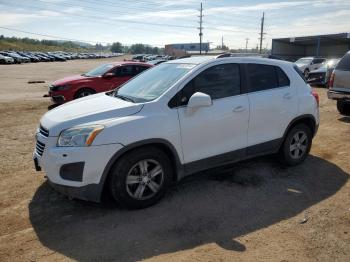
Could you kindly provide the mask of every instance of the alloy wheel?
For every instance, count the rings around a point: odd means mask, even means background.
[[[164,172],[162,166],[156,161],[152,159],[145,159],[147,160],[142,160],[138,162],[130,169],[126,178],[126,189],[129,195],[133,198],[137,200],[143,200],[151,198],[158,193],[162,186],[164,179]]]
[[[306,153],[308,145],[308,139],[307,134],[303,131],[297,131],[293,137],[292,137],[290,145],[290,156],[294,159],[300,159]]]

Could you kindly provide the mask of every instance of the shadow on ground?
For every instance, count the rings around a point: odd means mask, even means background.
[[[348,116],[344,116],[338,119],[340,121],[346,123],[350,123],[350,115]]]
[[[79,201],[71,201],[52,190],[46,182],[39,187],[29,205],[30,219],[35,231],[43,245],[53,250],[78,261],[98,261],[102,260],[125,261],[133,261],[149,258],[157,255],[189,249],[207,243],[216,243],[223,248],[244,253],[247,247],[233,239],[294,216],[313,205],[335,194],[346,182],[349,176],[337,166],[318,157],[310,156],[303,165],[291,168],[283,168],[273,159],[266,157],[244,162],[234,166],[229,170],[217,170],[195,175],[172,188],[165,198],[157,205],[147,209],[134,211],[122,210],[105,205],[100,205]],[[296,219],[295,226],[301,226]]]

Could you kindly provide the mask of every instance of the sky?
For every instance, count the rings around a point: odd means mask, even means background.
[[[334,33],[350,32],[350,0],[283,0],[279,1],[271,0],[260,1],[256,0],[145,0],[0,0],[0,34],[7,36],[28,37],[40,39],[70,39],[88,42],[92,44],[99,43],[105,44],[118,41],[126,45],[141,43],[162,47],[166,44],[179,43],[199,42],[198,29],[200,3],[203,2],[203,42],[211,42],[211,48],[221,44],[222,36],[225,45],[231,48],[244,48],[248,37],[248,48],[255,48],[259,41],[260,25],[263,12],[265,12],[264,37],[263,47],[271,48],[271,38],[290,37]]]

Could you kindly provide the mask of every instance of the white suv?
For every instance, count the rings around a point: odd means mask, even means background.
[[[129,208],[142,208],[156,203],[164,194],[171,182],[178,181],[189,174],[260,155],[279,153],[280,158],[288,165],[300,164],[307,156],[319,124],[318,97],[306,83],[297,67],[291,63],[277,60],[257,58],[233,58],[196,57],[167,62],[146,71],[125,84],[114,92],[97,94],[70,102],[46,113],[42,118],[36,136],[37,141],[34,153],[34,160],[37,170],[45,169],[50,184],[59,191],[72,197],[99,202],[103,190],[108,190],[116,201]]]

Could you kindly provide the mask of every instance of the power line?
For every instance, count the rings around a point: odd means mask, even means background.
[[[53,35],[37,33],[27,31],[13,28],[6,27],[0,26],[1,29],[5,29],[11,31],[19,32],[28,34],[40,36],[53,38],[61,40],[72,41],[84,42],[98,44],[102,43],[106,44],[110,44],[106,42],[97,42],[84,40],[78,39],[67,38]]]

